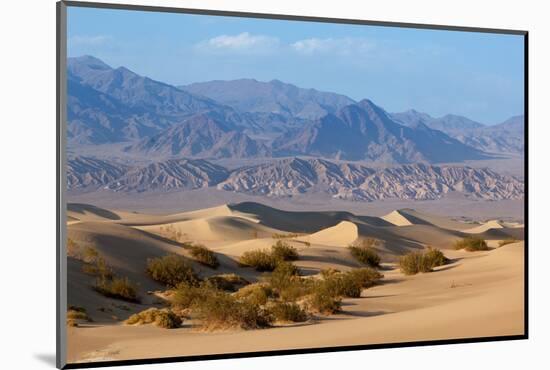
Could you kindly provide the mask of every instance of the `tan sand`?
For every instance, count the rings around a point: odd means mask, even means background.
[[[327,228],[307,236],[296,238],[300,240],[314,244],[341,247],[346,247],[355,241],[358,237],[358,228],[354,223],[347,221],[343,221],[335,226]]]
[[[149,326],[138,327],[108,326],[70,329],[69,361],[82,360],[121,359],[272,350],[377,343],[382,343],[522,334],[524,330],[523,292],[523,243],[516,243],[488,252],[456,252],[452,255],[457,261],[432,273],[405,277],[397,271],[386,272],[388,284],[364,290],[364,298],[344,300],[345,314],[333,316],[316,324],[260,330],[213,333],[201,333],[188,328],[165,330]]]
[[[471,234],[475,234],[482,233],[491,229],[501,229],[505,227],[497,220],[491,220],[479,226],[469,229],[463,230],[463,232]]]
[[[118,275],[128,277],[138,284],[143,304],[128,303],[103,297],[92,289],[93,277],[82,272],[82,262],[68,258],[68,304],[85,307],[94,322],[82,328],[69,328],[68,361],[76,361],[143,358],[347,345],[519,334],[523,333],[523,241],[486,252],[466,252],[449,249],[454,241],[469,234],[463,231],[472,228],[472,224],[456,225],[457,221],[438,216],[426,216],[412,210],[401,210],[397,213],[410,221],[410,225],[396,225],[388,220],[339,212],[285,212],[262,206],[230,207],[225,206],[170,215],[150,215],[108,210],[86,205],[79,205],[71,210],[79,221],[68,225],[68,236],[80,244],[96,248]],[[186,234],[191,241],[205,245],[217,253],[221,264],[217,271],[192,263],[201,276],[234,272],[251,281],[257,281],[263,275],[250,268],[239,267],[236,261],[241,254],[249,250],[270,248],[277,240],[273,234],[288,234],[307,229],[307,235],[285,238],[286,242],[298,249],[301,258],[293,263],[307,276],[326,268],[346,270],[360,266],[345,247],[358,238],[375,237],[387,242],[381,251],[384,264],[384,284],[364,291],[362,299],[344,299],[344,313],[324,318],[313,323],[261,330],[208,333],[198,332],[188,326],[172,330],[159,329],[151,326],[124,326],[119,323],[132,314],[155,305],[159,298],[146,292],[164,289],[145,275],[147,259],[172,253],[190,257],[186,249],[163,234],[167,225]],[[400,273],[393,262],[402,254],[427,245],[443,249],[452,262],[434,272],[407,277]],[[476,234],[488,239],[491,247],[507,237],[523,238],[523,228],[507,225],[500,229],[491,228]],[[295,221],[298,227],[288,226]]]

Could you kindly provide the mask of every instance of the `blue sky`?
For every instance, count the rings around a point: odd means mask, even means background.
[[[262,81],[277,79],[303,87],[345,94],[357,100],[367,97],[388,111],[395,112],[413,108],[437,117],[450,113],[463,115],[483,123],[494,124],[524,112],[523,36],[368,26],[195,15],[68,7],[68,56],[94,55],[114,67],[124,66],[142,75],[175,85],[212,80],[252,78]]]

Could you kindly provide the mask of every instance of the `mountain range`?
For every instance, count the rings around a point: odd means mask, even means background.
[[[502,138],[473,123],[466,127],[463,119],[452,116],[436,120],[426,115],[423,120],[411,118],[413,114],[391,114],[367,99],[357,102],[343,95],[302,88],[276,80],[264,82],[248,79],[229,81],[213,81],[177,87],[138,75],[124,67],[113,68],[95,57],[85,56],[68,59],[68,144],[78,152],[78,147],[102,144],[122,144],[122,151],[142,159],[192,158],[197,159],[286,157],[297,155],[332,159],[357,160],[391,163],[412,163],[421,162],[438,163],[490,158],[489,151],[519,151],[523,140],[521,131],[502,130]]]
[[[522,199],[524,192],[524,184],[520,179],[510,176],[503,176],[489,169],[477,169],[460,166],[436,166],[424,164],[411,164],[380,168],[369,167],[354,163],[343,163],[314,158],[303,159],[294,157],[277,160],[267,163],[242,167],[231,170],[205,160],[187,159],[174,159],[142,165],[130,166],[113,161],[100,160],[76,155],[68,160],[68,191],[90,191],[101,189],[118,192],[135,193],[153,190],[160,191],[173,191],[215,187],[219,190],[272,197],[294,197],[306,194],[321,194],[340,199],[359,201],[370,201],[384,199],[412,199],[416,200],[437,199],[451,192],[459,192],[470,198],[491,200],[512,199]]]

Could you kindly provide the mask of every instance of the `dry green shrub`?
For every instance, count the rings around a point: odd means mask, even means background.
[[[413,275],[420,272],[422,273],[431,272],[434,267],[445,265],[449,261],[440,250],[429,247],[425,252],[419,251],[413,251],[401,257],[399,261],[399,265],[402,272],[407,275]]]
[[[82,272],[92,275],[97,276],[102,279],[111,279],[114,277],[114,273],[111,267],[106,263],[105,259],[98,254],[98,255],[89,261],[91,262],[85,262],[82,267]],[[89,250],[93,250],[93,248],[89,248]]]
[[[253,267],[258,271],[273,271],[276,267],[279,261],[273,254],[266,250],[254,250],[243,253],[239,259],[239,264],[243,266]]]
[[[268,307],[269,312],[274,316],[275,321],[282,322],[303,322],[307,320],[308,316],[305,310],[304,310],[297,304],[293,302],[275,302]]]
[[[449,259],[438,249],[430,247],[428,247],[424,254],[424,258],[426,259],[426,263],[433,268],[434,267],[442,266],[448,263]]]
[[[195,272],[192,267],[184,257],[176,254],[170,254],[162,257],[149,259],[147,263],[147,274],[154,280],[170,287],[176,287],[178,284],[183,283],[196,284],[199,280]]]
[[[369,288],[377,284],[384,276],[379,272],[372,268],[366,267],[364,268],[354,269],[349,271],[345,273],[351,280],[355,281],[363,287],[361,288]]]
[[[259,306],[263,306],[267,303],[269,298],[273,296],[273,289],[268,284],[260,283],[256,283],[245,286],[233,294],[238,300],[243,301],[247,301],[252,304]]]
[[[77,242],[70,238],[68,238],[67,241],[67,256],[79,259],[81,258],[81,247]]]
[[[232,274],[222,274],[211,276],[204,280],[219,289],[233,292],[237,290],[241,287],[250,284],[247,280],[240,276],[236,274],[230,273]]]
[[[208,267],[215,269],[219,266],[219,262],[215,253],[204,246],[199,244],[195,245],[192,245],[189,247],[191,256],[198,262]]]
[[[270,275],[265,278],[266,282],[271,286],[280,299],[289,302],[294,301],[308,294],[311,289],[311,281],[301,278],[298,274],[297,268],[292,264],[288,262],[281,262]]]
[[[78,322],[75,320],[80,320],[84,321],[91,322],[92,320],[89,316],[84,308],[75,306],[69,306],[67,312],[67,320],[72,320],[76,322],[74,323]]]
[[[348,247],[352,255],[355,259],[361,263],[371,267],[379,267],[381,259],[376,250],[377,248],[381,248],[384,244],[384,242],[378,239],[372,238],[367,238],[359,241],[349,246]]]
[[[272,246],[272,250],[271,252],[274,257],[280,260],[287,261],[298,260],[299,256],[296,248],[291,246],[283,241],[279,240],[276,244]]]
[[[213,330],[234,328],[251,329],[260,328],[269,326],[272,321],[271,315],[257,302],[252,298],[252,294],[237,293],[232,295],[218,289],[207,282],[204,282],[196,286],[185,284],[180,284],[175,290],[171,300],[175,309],[187,309],[191,312],[191,316],[199,320],[202,327],[207,330]]]
[[[327,268],[320,271],[320,273],[321,277],[325,279],[336,274],[340,273],[341,271],[337,269],[333,268]]]
[[[159,327],[168,329],[180,327],[182,322],[181,318],[168,309],[149,308],[149,309],[140,312],[132,315],[124,322],[129,325],[134,325],[153,324]]]
[[[217,294],[221,291],[211,284],[204,282],[197,285],[183,282],[177,285],[170,300],[173,306],[179,309],[186,309],[190,308],[198,301],[203,300],[209,295],[213,295]]]
[[[489,249],[485,240],[482,238],[474,236],[468,236],[468,237],[455,241],[454,248],[458,250],[460,249],[464,249],[467,251],[485,251]]]
[[[325,284],[322,283],[317,285],[313,294],[309,298],[307,302],[308,304],[308,308],[316,312],[323,314],[331,314],[338,313],[341,309],[341,297],[334,295],[334,292]]]
[[[272,236],[273,239],[284,239],[295,238],[300,236],[303,234],[295,233],[288,233],[284,234],[280,233],[276,233],[272,234]]]
[[[111,279],[103,278],[98,278],[94,286],[94,289],[101,294],[107,297],[114,298],[136,303],[141,302],[137,294],[137,288],[135,284],[130,281],[127,277],[121,278],[115,277]]]

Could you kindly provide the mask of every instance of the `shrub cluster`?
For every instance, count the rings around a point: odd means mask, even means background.
[[[198,282],[198,278],[192,267],[188,262],[185,257],[175,254],[171,254],[161,257],[148,259],[146,272],[152,279],[165,285],[171,287],[176,287],[178,284],[183,283],[195,284]]]
[[[352,255],[356,260],[365,265],[372,267],[379,267],[381,259],[376,250],[376,248],[382,247],[384,243],[381,240],[373,238],[366,238],[348,247]]]
[[[251,303],[256,305],[261,306],[265,305],[270,297],[273,297],[274,293],[272,288],[269,284],[259,283],[255,283],[246,286],[238,290],[234,295],[237,299],[247,301]]]
[[[250,283],[246,279],[236,274],[230,273],[232,274],[222,274],[211,276],[205,279],[209,283],[219,289],[233,292],[239,289],[240,287],[248,285]]]
[[[210,250],[202,245],[198,244],[189,246],[191,256],[198,262],[208,267],[215,269],[219,266],[219,262],[215,253]]]
[[[83,307],[71,306],[69,306],[67,312],[67,325],[72,327],[76,327],[78,326],[78,322],[81,321],[91,322],[93,321],[88,315],[86,311]]]
[[[181,327],[182,319],[170,310],[166,309],[149,308],[149,309],[140,312],[132,315],[124,322],[129,325],[134,325],[153,324],[159,327],[169,329]]]
[[[193,286],[185,284],[180,284],[177,288],[172,298],[173,305],[179,309],[186,308],[190,308],[194,317],[200,320],[202,327],[207,330],[225,329],[238,327],[244,329],[252,329],[266,327],[271,324],[272,318],[266,310],[251,300],[245,299],[239,300],[237,296],[228,294],[214,287],[207,283],[202,283],[197,286]]]
[[[433,248],[428,248],[425,252],[415,251],[409,253],[401,257],[399,261],[399,265],[402,272],[407,275],[413,275],[420,272],[424,273],[432,271],[434,267],[441,266],[449,262],[448,260],[440,250]]]
[[[489,249],[485,240],[482,238],[474,236],[468,236],[468,237],[455,241],[454,248],[458,250],[460,249],[464,249],[467,251],[484,251]]]
[[[286,261],[297,260],[299,257],[297,249],[279,240],[276,244],[272,246],[270,251],[266,250],[254,250],[245,252],[239,259],[239,265],[253,267],[258,271],[273,271],[281,262]]]
[[[283,241],[279,240],[276,244],[272,246],[271,252],[274,257],[280,260],[286,261],[290,261],[297,260],[299,256],[296,248],[291,246]]]
[[[273,315],[274,320],[280,322],[302,322],[307,321],[308,317],[307,312],[297,304],[293,302],[275,302],[268,307],[269,312]]]
[[[122,278],[118,277],[114,277],[110,279],[101,277],[96,280],[94,289],[103,295],[107,297],[114,298],[136,303],[140,302],[137,292],[137,287],[126,277]]]

